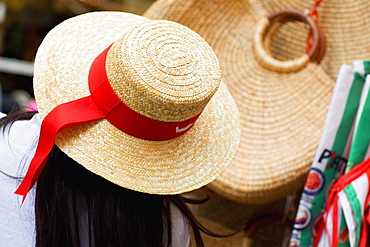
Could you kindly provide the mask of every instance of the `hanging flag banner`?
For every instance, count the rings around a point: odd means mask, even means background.
[[[329,192],[335,182],[344,172],[349,154],[355,122],[356,115],[360,104],[360,100],[365,79],[365,76],[360,73],[354,68],[347,65],[342,65],[339,72],[332,97],[322,135],[311,166],[300,200],[290,240],[290,247],[300,246],[305,247],[313,246],[313,241],[318,229],[318,224],[322,219],[325,206]]]
[[[367,236],[368,234],[366,228],[365,216],[369,206],[369,187],[370,161],[362,162],[369,157],[370,130],[369,132],[370,120],[370,96],[369,92],[370,86],[370,77],[367,76],[362,92],[358,112],[356,117],[353,138],[345,171],[345,175],[340,177],[330,192],[328,199],[324,216],[322,220],[319,224],[320,229],[316,237],[314,246],[326,247],[327,246],[338,247],[351,246],[366,246]],[[361,63],[353,63],[360,73],[368,73],[370,68],[366,61]],[[364,71],[360,71],[363,67]]]

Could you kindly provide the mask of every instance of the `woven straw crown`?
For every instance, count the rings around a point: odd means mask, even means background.
[[[110,83],[114,90],[122,101],[133,110],[143,115],[157,120],[169,122],[186,120],[200,113],[216,91],[221,80],[221,75],[216,57],[208,44],[191,30],[167,21],[149,21],[135,28],[114,43],[108,54],[106,68]]]
[[[74,101],[90,95],[89,82],[95,59],[109,47],[105,62],[106,79],[122,103],[141,116],[163,123],[180,122],[199,115],[197,121],[187,127],[187,132],[175,138],[157,141],[134,137],[115,127],[106,119],[66,129],[58,133],[55,143],[69,156],[89,170],[120,186],[142,192],[156,194],[177,194],[196,189],[211,182],[223,172],[234,158],[240,138],[239,117],[236,105],[226,86],[221,80],[220,68],[214,53],[206,41],[193,31],[186,27],[170,21],[153,21],[137,15],[121,12],[93,12],[71,18],[61,23],[50,31],[40,46],[35,59],[34,89],[40,115],[43,119],[56,107],[64,103]],[[108,105],[111,99],[106,99]]]

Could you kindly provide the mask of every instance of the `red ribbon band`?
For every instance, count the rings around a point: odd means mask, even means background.
[[[109,83],[105,68],[106,57],[110,47],[108,47],[95,59],[90,69],[89,78],[89,86],[91,95],[86,97],[56,106],[42,121],[38,146],[25,177],[15,193],[23,196],[23,201],[29,190],[34,186],[46,163],[49,154],[54,144],[57,133],[67,128],[78,126],[99,120],[105,118],[113,125],[122,131],[128,134],[138,138],[155,141],[168,140],[179,136],[187,132],[194,124],[200,114],[197,115],[190,119],[179,122],[167,122],[155,120],[147,117],[136,112],[123,103],[117,96]]]

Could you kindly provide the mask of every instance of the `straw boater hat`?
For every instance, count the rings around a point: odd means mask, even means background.
[[[334,82],[317,63],[311,61],[312,57],[301,53],[294,62],[290,61],[281,63],[270,56],[262,44],[266,42],[264,34],[269,34],[271,26],[267,17],[271,13],[254,7],[247,1],[228,0],[191,1],[183,0],[157,0],[143,15],[147,17],[172,20],[189,27],[201,35],[211,45],[219,60],[224,81],[229,88],[237,104],[241,115],[242,137],[236,157],[232,164],[222,175],[209,185],[212,190],[229,199],[239,202],[254,204],[261,204],[277,200],[302,187],[309,169],[320,138],[322,128],[324,124]],[[302,12],[299,18],[292,14],[281,18],[275,15],[272,22],[283,23],[290,20],[300,20],[311,25]],[[315,39],[319,44],[323,41],[316,32]],[[316,45],[317,50],[321,45]]]
[[[336,78],[341,64],[352,64],[352,60],[368,60],[370,52],[370,32],[366,31],[370,29],[370,1],[366,0],[336,1],[338,0],[323,0],[319,5],[317,9],[319,23],[325,34],[327,41],[326,53],[320,65],[332,78]],[[304,49],[307,31],[299,25],[292,23],[277,30],[274,36],[274,41],[272,42],[271,50],[275,57],[283,60],[297,57]],[[259,5],[268,13],[287,8],[293,8],[303,11],[310,10],[314,5],[315,0],[292,0],[288,1],[284,0],[261,0],[254,3],[255,7]]]
[[[74,17],[63,22],[50,31],[40,46],[35,59],[34,84],[35,94],[40,115],[43,120],[38,147],[27,174],[17,192],[24,196],[37,179],[56,135],[55,144],[69,156],[89,170],[120,186],[137,191],[155,194],[177,194],[196,189],[210,182],[223,172],[232,161],[240,139],[239,117],[236,105],[221,78],[220,70],[217,59],[211,48],[198,34],[186,27],[170,21],[155,21],[136,15],[120,12],[94,12]]]

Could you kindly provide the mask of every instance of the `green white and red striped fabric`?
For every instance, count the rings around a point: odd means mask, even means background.
[[[357,246],[362,247],[369,246],[369,233],[370,215],[369,210],[370,196],[370,159],[368,159],[361,163],[340,178],[333,187],[329,195],[325,214],[320,225],[317,236],[316,235],[314,246],[325,246],[336,247],[348,240],[350,246]],[[340,229],[340,223],[342,218],[346,224],[347,229],[341,232]],[[341,212],[343,212],[344,218],[341,217]]]
[[[367,240],[370,233],[368,227],[370,221],[369,210],[370,160],[363,161],[369,157],[370,129],[370,96],[369,92],[370,84],[370,77],[366,77],[362,92],[358,113],[356,117],[352,143],[346,168],[345,173],[336,183],[331,190],[327,203],[324,216],[319,225],[319,230],[315,240],[314,246],[330,246],[335,247],[340,246],[363,247],[367,246]],[[359,71],[366,74],[370,67],[368,62],[357,63]]]
[[[368,140],[366,146],[365,152],[364,149],[363,139],[366,139],[367,134],[361,134],[364,128],[370,128],[365,118],[361,118],[359,113],[364,110],[368,89],[365,85],[365,75],[370,72],[370,63],[363,61],[354,61],[353,67],[346,65],[342,65],[338,75],[327,117],[318,148],[315,155],[301,198],[295,222],[290,241],[290,246],[296,246],[307,247],[319,244],[322,246],[332,246],[333,218],[327,215],[333,216],[333,207],[329,208],[327,206],[328,195],[332,190],[334,184],[342,175],[345,170],[349,172],[350,166],[345,167],[347,159],[355,164],[361,163],[367,154]],[[359,222],[349,219],[349,211],[340,211],[342,206],[340,202],[346,205],[352,205],[348,199],[346,201],[344,193],[351,189],[347,189],[336,199],[339,206],[334,208],[342,213],[334,212],[337,218],[334,222],[339,222],[336,226],[338,233],[333,235],[339,237],[339,226],[345,227],[344,235],[346,235],[347,225],[344,219],[346,217],[353,222]],[[357,236],[358,225],[349,224],[355,228]],[[352,149],[355,146],[360,146],[361,148]],[[319,231],[320,238],[316,236]],[[354,185],[358,186],[357,181]],[[315,236],[317,241],[314,243]],[[368,134],[370,137],[370,130]]]

